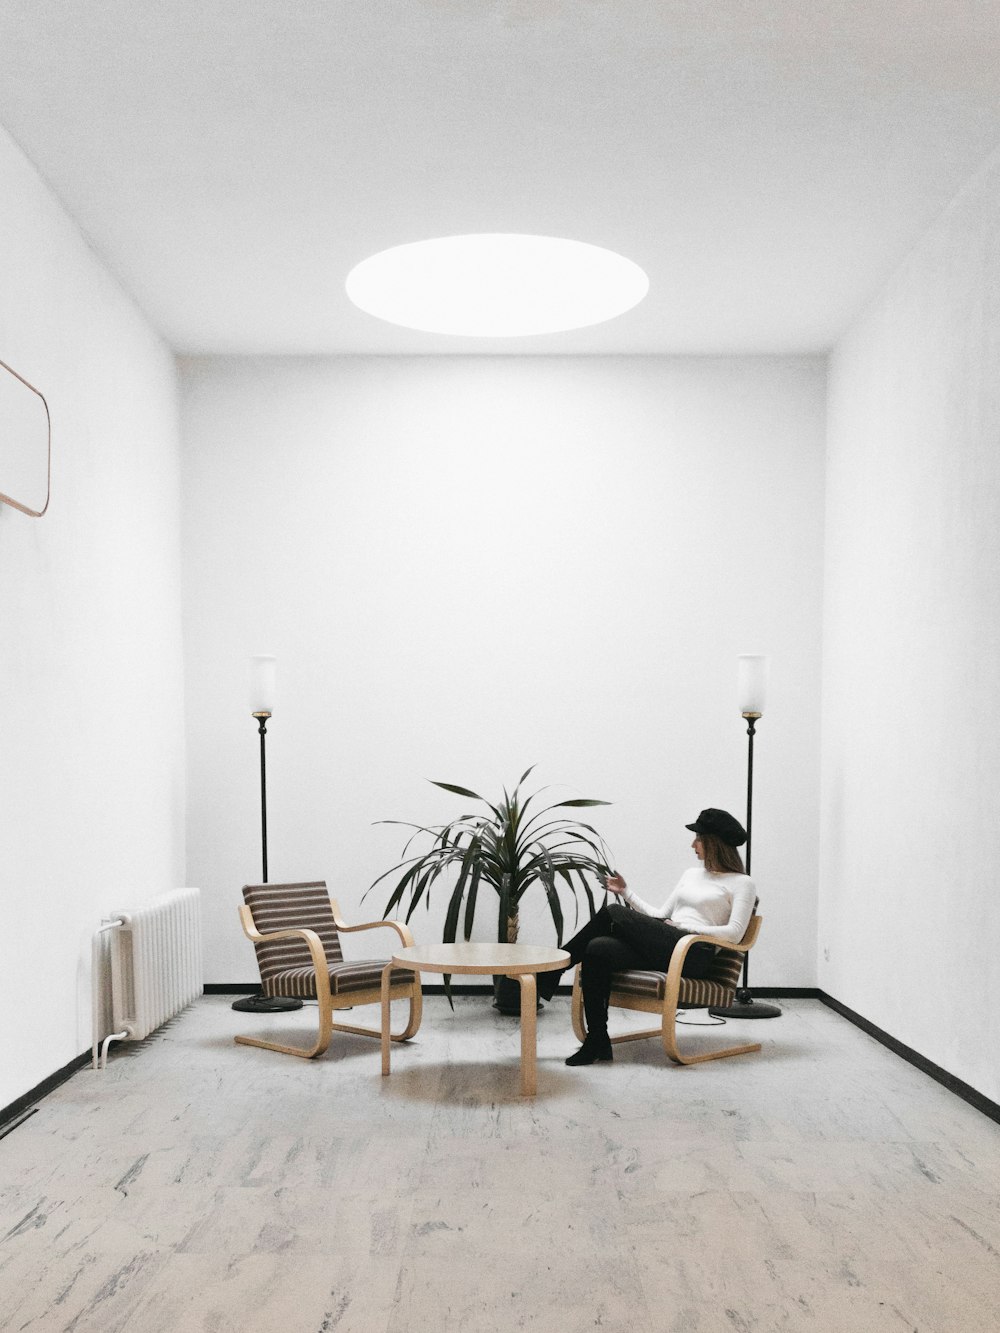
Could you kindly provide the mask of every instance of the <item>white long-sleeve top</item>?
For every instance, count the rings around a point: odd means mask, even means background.
[[[756,890],[753,880],[745,874],[729,872],[710,872],[699,866],[686,871],[673,892],[661,907],[653,907],[626,887],[623,896],[628,905],[641,912],[662,920],[669,920],[690,932],[708,934],[722,941],[738,943],[746,932],[756,901]]]

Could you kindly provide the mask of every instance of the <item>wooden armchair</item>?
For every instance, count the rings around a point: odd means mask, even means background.
[[[244,903],[239,910],[244,933],[254,943],[264,994],[317,999],[320,1024],[315,1044],[308,1048],[240,1035],[234,1041],[312,1059],[327,1050],[333,1030],[381,1038],[381,1027],[362,1027],[332,1022],[333,1010],[381,1002],[381,973],[388,959],[344,961],[339,934],[386,927],[395,930],[405,947],[415,943],[407,926],[387,919],[350,926],[342,920],[336,903],[329,895],[324,881],[303,883],[246,885],[243,889]],[[408,969],[394,969],[389,999],[409,998],[409,1017],[404,1031],[389,1034],[394,1041],[406,1041],[418,1031],[422,1014],[422,996],[419,975]]]
[[[686,935],[674,948],[668,972],[633,970],[613,974],[610,1006],[659,1015],[659,1026],[610,1037],[615,1043],[661,1036],[666,1055],[677,1064],[689,1064],[761,1050],[761,1043],[747,1043],[686,1056],[678,1049],[675,1025],[678,1008],[726,1007],[732,1003],[739,981],[743,958],[756,941],[763,919],[754,913],[740,944],[722,943],[707,935]],[[717,945],[718,949],[709,978],[695,980],[681,975],[685,957],[692,946],[700,941]],[[575,971],[572,999],[572,1015],[574,1031],[581,1042],[586,1038],[580,971],[578,966]]]

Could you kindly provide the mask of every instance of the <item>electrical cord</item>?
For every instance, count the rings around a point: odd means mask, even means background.
[[[679,1016],[688,1012],[678,1010],[675,1019],[676,1024],[691,1026],[712,1026],[725,1025],[727,1020],[719,1016],[713,1016],[711,1021],[695,1021]]]

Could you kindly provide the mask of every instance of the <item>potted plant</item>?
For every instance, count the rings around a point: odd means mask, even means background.
[[[369,890],[401,871],[383,911],[386,918],[407,899],[405,918],[407,923],[422,900],[429,905],[432,887],[446,874],[450,885],[443,935],[444,942],[455,942],[461,924],[465,940],[470,938],[480,891],[484,886],[496,893],[498,901],[497,942],[517,942],[520,905],[525,893],[536,883],[544,893],[556,932],[558,944],[562,944],[564,920],[559,890],[569,890],[578,916],[580,892],[585,896],[591,916],[595,913],[594,886],[600,891],[609,860],[604,842],[592,826],[554,812],[607,805],[607,801],[584,798],[568,799],[538,808],[539,791],[523,796],[522,788],[534,766],[524,772],[513,790],[494,803],[463,786],[435,781],[433,785],[464,798],[479,802],[486,809],[460,815],[447,824],[429,827],[402,821],[386,821],[415,830],[404,849],[402,861],[374,881]],[[504,1013],[519,1013],[519,984],[507,978],[494,978],[495,1002]],[[430,847],[413,852],[414,844],[430,838]]]

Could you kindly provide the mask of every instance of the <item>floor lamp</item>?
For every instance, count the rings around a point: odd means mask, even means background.
[[[267,721],[272,715],[275,690],[276,666],[274,657],[265,655],[250,657],[250,695],[251,715],[257,721],[260,747],[261,835],[262,857],[262,883],[268,883],[267,844],[266,765],[265,738]],[[302,1008],[302,1000],[292,997],[268,997],[262,991],[234,1002],[231,1007],[236,1011],[259,1013],[287,1012]]]
[[[748,746],[746,828],[747,836],[745,862],[747,874],[751,873],[753,770],[753,753],[756,724],[763,714],[768,674],[768,658],[760,655],[739,655],[738,660],[738,702],[742,717],[747,723]],[[761,1003],[753,999],[748,983],[748,965],[749,953],[745,953],[743,964],[742,986],[736,990],[733,1004],[725,1007],[712,1007],[709,1012],[713,1017],[758,1019],[779,1017],[782,1011],[776,1006]]]

